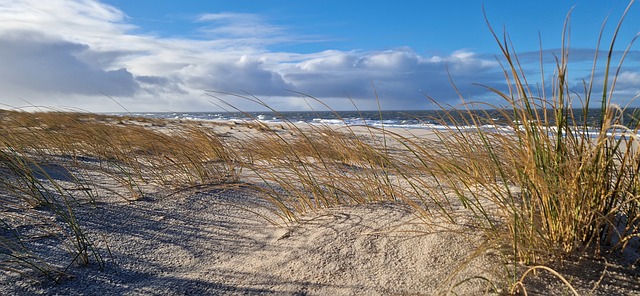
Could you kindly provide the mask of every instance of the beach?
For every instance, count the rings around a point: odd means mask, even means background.
[[[153,177],[127,189],[118,175],[125,171],[105,172],[113,169],[109,161],[90,155],[72,155],[50,151],[53,155],[38,167],[48,174],[40,176],[41,182],[57,182],[68,193],[82,180],[91,194],[91,200],[80,198],[72,206],[75,219],[86,235],[92,238],[90,255],[85,265],[74,259],[68,240],[57,237],[35,235],[25,242],[40,257],[62,273],[55,273],[54,281],[28,268],[18,272],[6,271],[0,274],[0,294],[5,295],[407,295],[493,295],[510,293],[506,284],[529,267],[514,263],[497,248],[488,247],[490,238],[480,232],[469,231],[475,223],[462,203],[452,200],[449,206],[458,223],[439,218],[426,220],[417,203],[426,201],[399,196],[412,185],[397,174],[382,175],[380,167],[371,168],[373,163],[388,164],[372,156],[365,161],[348,154],[330,162],[320,148],[309,149],[295,141],[334,131],[348,135],[329,140],[366,138],[365,142],[385,150],[394,158],[411,157],[411,151],[397,139],[416,141],[438,141],[441,136],[425,129],[394,128],[385,130],[358,127],[275,124],[211,123],[198,121],[196,125],[210,132],[239,153],[244,145],[263,145],[284,139],[285,145],[256,147],[239,165],[237,159],[212,161],[210,170],[199,174],[210,174],[221,167],[231,167],[234,175],[224,180],[206,175],[212,182],[192,182],[188,185],[164,186],[186,178],[184,169],[161,170],[154,159],[139,161],[149,166],[140,170],[142,175],[157,172],[176,174]],[[603,258],[571,257],[554,265],[580,294],[607,295],[639,295],[640,283],[637,262],[628,262],[636,253]],[[552,274],[541,271],[525,280],[529,295],[554,295],[568,293],[568,287]],[[147,121],[134,119],[110,120],[109,124],[147,128],[164,135],[173,135],[186,124],[192,126],[193,122],[177,120]],[[4,209],[5,220],[15,222],[15,228],[26,234],[38,227],[28,221],[20,225],[18,212]],[[308,149],[312,156],[295,156],[295,167],[282,155],[287,149]],[[312,179],[319,187],[308,187],[305,178],[322,168],[332,170],[330,174]],[[57,219],[50,210],[36,207],[34,211],[47,219]],[[165,153],[157,159],[166,159],[166,164],[179,163],[176,157]],[[294,201],[295,197],[307,193],[312,196],[302,202]],[[316,143],[325,148],[331,146],[320,137]],[[148,155],[161,152],[148,149],[137,153]],[[355,192],[365,192],[365,198],[359,199]],[[357,141],[338,146],[362,145]],[[367,176],[367,182],[359,183],[361,176]],[[281,210],[285,204],[292,213]],[[270,148],[270,154],[259,154]],[[334,181],[325,184],[325,177]]]

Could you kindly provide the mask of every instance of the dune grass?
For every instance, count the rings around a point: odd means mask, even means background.
[[[488,198],[504,218],[505,224],[501,226],[486,220],[486,228],[500,230],[505,226],[510,234],[508,241],[516,260],[532,263],[565,256],[580,251],[599,254],[603,251],[623,250],[629,241],[637,237],[640,224],[638,192],[639,155],[637,148],[638,120],[631,113],[612,103],[617,75],[610,76],[614,69],[612,58],[617,34],[625,15],[615,29],[607,58],[599,70],[605,73],[604,81],[595,81],[595,73],[585,85],[582,95],[571,90],[568,75],[569,52],[567,35],[563,37],[562,51],[550,82],[543,78],[542,89],[551,86],[551,93],[535,93],[527,83],[527,78],[506,38],[502,41],[495,35],[505,60],[504,69],[510,89],[509,93],[489,88],[509,105],[509,109],[502,112],[511,124],[507,130],[489,131],[478,129],[469,136],[448,138],[448,145],[468,146],[462,154],[473,151],[474,156],[464,156],[466,164],[444,167],[441,173],[457,175],[459,181],[452,185],[458,188],[459,197],[484,216],[492,216],[496,213],[478,201]],[[596,83],[603,85],[602,96],[598,97],[601,115],[598,123],[588,122],[587,115]],[[480,196],[472,188],[478,186],[488,189],[490,197]],[[469,113],[467,117],[476,125],[480,119],[475,114]],[[597,55],[594,59],[593,74],[599,68]],[[628,52],[628,47],[621,57],[620,64]],[[517,185],[518,191],[513,191],[509,185]],[[495,188],[495,184],[503,185],[502,190]]]
[[[283,124],[276,126],[258,123],[258,132],[247,133],[237,145],[236,151],[240,151],[239,161],[243,166],[247,180],[252,180],[252,188],[267,196],[278,209],[277,213],[285,221],[290,222],[297,221],[300,214],[333,206],[355,204],[388,200],[394,200],[397,190],[396,185],[389,177],[389,172],[386,168],[390,160],[383,150],[378,149],[376,139],[366,134],[359,134],[347,125],[342,131],[325,125],[296,124],[285,119]]]
[[[64,112],[44,112],[32,113],[9,111],[1,111],[0,116],[1,125],[0,144],[0,202],[0,270],[20,272],[28,275],[28,270],[35,270],[55,281],[64,275],[64,270],[74,263],[85,265],[93,261],[102,266],[109,249],[99,251],[95,246],[99,239],[87,233],[76,215],[76,207],[81,206],[90,206],[96,199],[106,194],[119,196],[124,200],[134,200],[142,198],[157,187],[174,189],[203,184],[236,182],[239,170],[232,157],[233,153],[224,146],[217,135],[195,123],[186,123],[176,130],[160,129],[166,122],[140,118],[126,118]],[[70,254],[69,262],[49,262],[44,258],[40,258],[34,250],[41,241],[62,245]]]
[[[595,54],[590,81],[585,81],[582,93],[576,92],[569,83],[569,36],[563,35],[561,51],[551,78],[546,77],[543,67],[541,87],[532,89],[507,36],[501,38],[491,30],[503,54],[501,59],[508,91],[485,86],[506,103],[506,107],[498,108],[503,118],[498,123],[487,113],[481,111],[487,105],[468,103],[458,110],[443,110],[440,120],[446,130],[435,131],[438,141],[427,142],[383,129],[369,128],[369,133],[381,134],[395,140],[411,158],[391,158],[380,141],[376,142],[379,153],[373,158],[362,143],[344,142],[354,136],[352,128],[338,137],[318,128],[312,128],[308,134],[298,134],[299,139],[288,139],[278,136],[267,141],[270,152],[278,151],[269,164],[283,162],[262,174],[264,180],[271,180],[286,191],[274,198],[289,218],[294,213],[314,208],[369,200],[366,196],[372,194],[380,200],[402,200],[414,206],[426,221],[439,217],[456,224],[470,225],[469,232],[483,231],[491,248],[500,249],[514,264],[512,283],[519,286],[517,263],[546,264],[575,255],[601,256],[614,252],[624,252],[629,243],[640,236],[640,211],[639,186],[640,154],[637,141],[639,128],[637,114],[613,104],[616,80],[634,39],[621,56],[617,68],[613,59],[617,34],[628,8],[615,28],[604,63]],[[371,169],[360,184],[346,174],[337,174],[336,164],[344,164],[346,159],[365,162],[358,166]],[[593,105],[599,106],[600,117],[597,123],[590,122],[586,116]],[[282,198],[291,194],[299,205],[291,207]],[[569,31],[570,18],[568,16],[564,33]],[[382,190],[374,192],[361,189],[372,187]],[[390,176],[398,178],[401,182],[389,182]],[[604,73],[602,81],[598,81],[598,71]],[[360,188],[348,193],[342,188]]]
[[[539,93],[532,90],[507,37],[501,38],[494,34],[502,52],[504,74],[509,87],[507,92],[486,86],[506,103],[507,107],[499,110],[506,125],[494,121],[490,115],[477,110],[487,107],[480,104],[468,103],[458,110],[449,111],[440,119],[446,130],[437,132],[441,145],[439,150],[428,149],[422,143],[399,136],[425,171],[434,176],[436,187],[417,179],[412,180],[423,202],[416,204],[427,220],[434,216],[445,217],[454,223],[469,222],[454,215],[457,205],[462,205],[474,219],[475,229],[483,230],[493,248],[501,249],[514,264],[514,287],[521,287],[522,279],[516,280],[517,262],[528,264],[545,264],[575,255],[602,256],[609,253],[624,252],[629,243],[640,236],[640,201],[639,192],[640,152],[638,148],[638,134],[640,127],[636,113],[613,104],[614,88],[624,60],[634,39],[620,59],[618,67],[614,69],[613,48],[624,15],[615,29],[605,62],[600,66],[598,56],[594,57],[591,81],[585,81],[583,93],[576,92],[569,86],[569,57],[568,36],[563,36],[563,46],[551,79],[544,77]],[[600,117],[597,123],[588,122],[587,115],[593,100],[599,108]],[[596,70],[604,73],[603,81],[596,81]],[[595,85],[604,85],[600,93],[595,93]],[[459,204],[454,204],[447,196],[455,196]]]

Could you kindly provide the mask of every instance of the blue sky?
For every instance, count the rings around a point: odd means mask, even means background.
[[[64,0],[0,0],[0,60],[4,65],[0,70],[0,103],[14,107],[32,104],[60,108],[77,108],[90,111],[122,111],[121,105],[132,111],[209,111],[218,110],[205,90],[239,93],[247,92],[260,98],[278,110],[301,110],[309,108],[307,100],[290,90],[315,96],[336,109],[353,109],[351,99],[362,109],[377,109],[376,91],[383,109],[428,109],[434,107],[425,96],[444,104],[456,105],[461,101],[449,81],[449,74],[465,100],[482,101],[500,105],[501,101],[477,83],[504,89],[504,76],[496,59],[500,52],[485,22],[482,9],[483,3],[489,20],[500,35],[505,27],[533,84],[540,81],[538,32],[540,33],[546,62],[545,74],[552,75],[553,54],[558,54],[565,17],[572,7],[570,72],[571,84],[577,86],[588,76],[600,28],[605,18],[611,15],[603,37],[607,46],[617,21],[629,2],[621,0],[529,1],[296,1],[290,0],[236,1]],[[615,102],[623,105],[640,92],[640,53],[635,46],[631,51],[621,72]],[[617,58],[640,29],[640,6],[634,4],[618,37]],[[259,107],[227,96],[231,103],[242,109],[253,110]]]

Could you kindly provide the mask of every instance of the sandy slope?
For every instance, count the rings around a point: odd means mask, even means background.
[[[235,189],[214,189],[177,194],[160,198],[150,198],[131,203],[115,200],[99,202],[96,208],[86,207],[81,212],[86,227],[107,241],[113,256],[103,271],[94,264],[87,267],[72,266],[68,273],[72,276],[58,284],[35,282],[29,279],[3,276],[0,287],[1,295],[49,294],[54,295],[202,295],[237,294],[318,295],[394,295],[446,293],[451,285],[471,276],[481,275],[496,279],[491,273],[500,272],[503,267],[498,256],[486,255],[478,257],[453,279],[447,280],[450,273],[459,267],[473,250],[474,243],[467,238],[448,232],[434,232],[417,222],[407,206],[388,203],[336,208],[323,212],[305,216],[302,222],[287,226],[274,226],[260,216],[271,214],[251,195]],[[640,290],[639,279],[610,266],[603,285],[599,287],[599,295],[632,295]],[[601,274],[603,267],[592,264],[569,267],[581,282],[576,282],[583,292],[588,291]],[[487,283],[479,279],[463,283],[452,291],[460,295],[482,295]],[[546,287],[547,283],[555,283],[554,279],[547,277],[546,282],[533,280],[529,289],[544,295],[550,292]],[[48,256],[68,256],[59,249],[49,249]],[[559,293],[563,291],[562,285],[553,285],[551,291]],[[583,267],[588,267],[590,272],[584,273]]]
[[[186,294],[312,294],[321,295],[430,294],[442,288],[446,278],[470,250],[470,244],[465,239],[446,233],[425,233],[426,228],[417,222],[407,207],[395,204],[378,204],[338,208],[304,217],[303,221],[287,227],[271,225],[261,216],[271,214],[250,195],[233,189],[211,189],[193,193],[180,193],[157,199],[147,199],[129,203],[115,200],[100,202],[96,208],[87,207],[80,214],[85,217],[84,224],[95,234],[105,238],[113,255],[104,271],[100,271],[95,264],[88,267],[72,267],[69,271],[72,277],[57,285],[35,283],[29,280],[4,277],[0,289],[1,294],[51,294],[70,295],[93,294],[167,295]],[[483,286],[474,281],[456,288],[464,294],[480,294]],[[495,263],[486,261],[477,263],[470,272],[474,273]],[[50,256],[65,256],[60,250],[52,250]]]
[[[57,284],[0,272],[0,295],[209,295],[232,294],[321,295],[402,295],[452,293],[463,295],[482,295],[488,287],[487,281],[472,277],[479,276],[499,282],[507,276],[502,257],[489,253],[474,256],[471,262],[467,260],[481,241],[481,237],[463,236],[453,231],[429,228],[418,220],[407,205],[392,203],[384,203],[339,207],[305,215],[300,222],[287,225],[275,225],[268,221],[282,222],[269,210],[270,205],[248,191],[235,187],[211,187],[179,192],[158,192],[132,202],[104,193],[95,205],[82,205],[77,209],[79,220],[92,236],[98,238],[99,248],[108,263],[102,271],[95,263],[82,267],[74,264],[68,268],[69,277]],[[640,280],[638,267],[622,267],[614,262],[582,259],[568,262],[561,267],[581,293],[587,294],[600,281],[594,293],[598,295],[640,295]],[[528,281],[531,294],[543,295],[562,294],[567,291],[554,279],[543,275]],[[70,259],[63,246],[53,245],[45,238],[37,242],[43,256],[65,268]]]

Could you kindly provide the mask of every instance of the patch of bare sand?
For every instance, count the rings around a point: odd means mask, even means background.
[[[287,227],[270,224],[265,218],[275,218],[268,210],[269,205],[238,189],[210,189],[188,194],[182,193],[155,199],[151,197],[131,203],[114,200],[100,201],[96,206],[79,209],[80,220],[93,237],[101,237],[108,245],[113,257],[107,259],[107,266],[101,271],[95,263],[87,267],[73,266],[67,271],[71,277],[56,285],[10,275],[1,275],[0,293],[4,295],[34,294],[63,295],[116,294],[125,295],[207,295],[230,294],[351,295],[430,294],[448,287],[446,279],[472,249],[472,244],[463,237],[442,232],[428,233],[424,225],[416,221],[410,209],[403,205],[386,203],[336,208],[304,217],[302,221]],[[480,257],[463,275],[485,274],[482,270],[496,264],[491,257]],[[481,294],[485,285],[473,280],[455,288],[461,294]],[[65,251],[55,246],[42,253],[46,257],[58,257],[64,263]],[[100,245],[104,255],[106,245]]]

